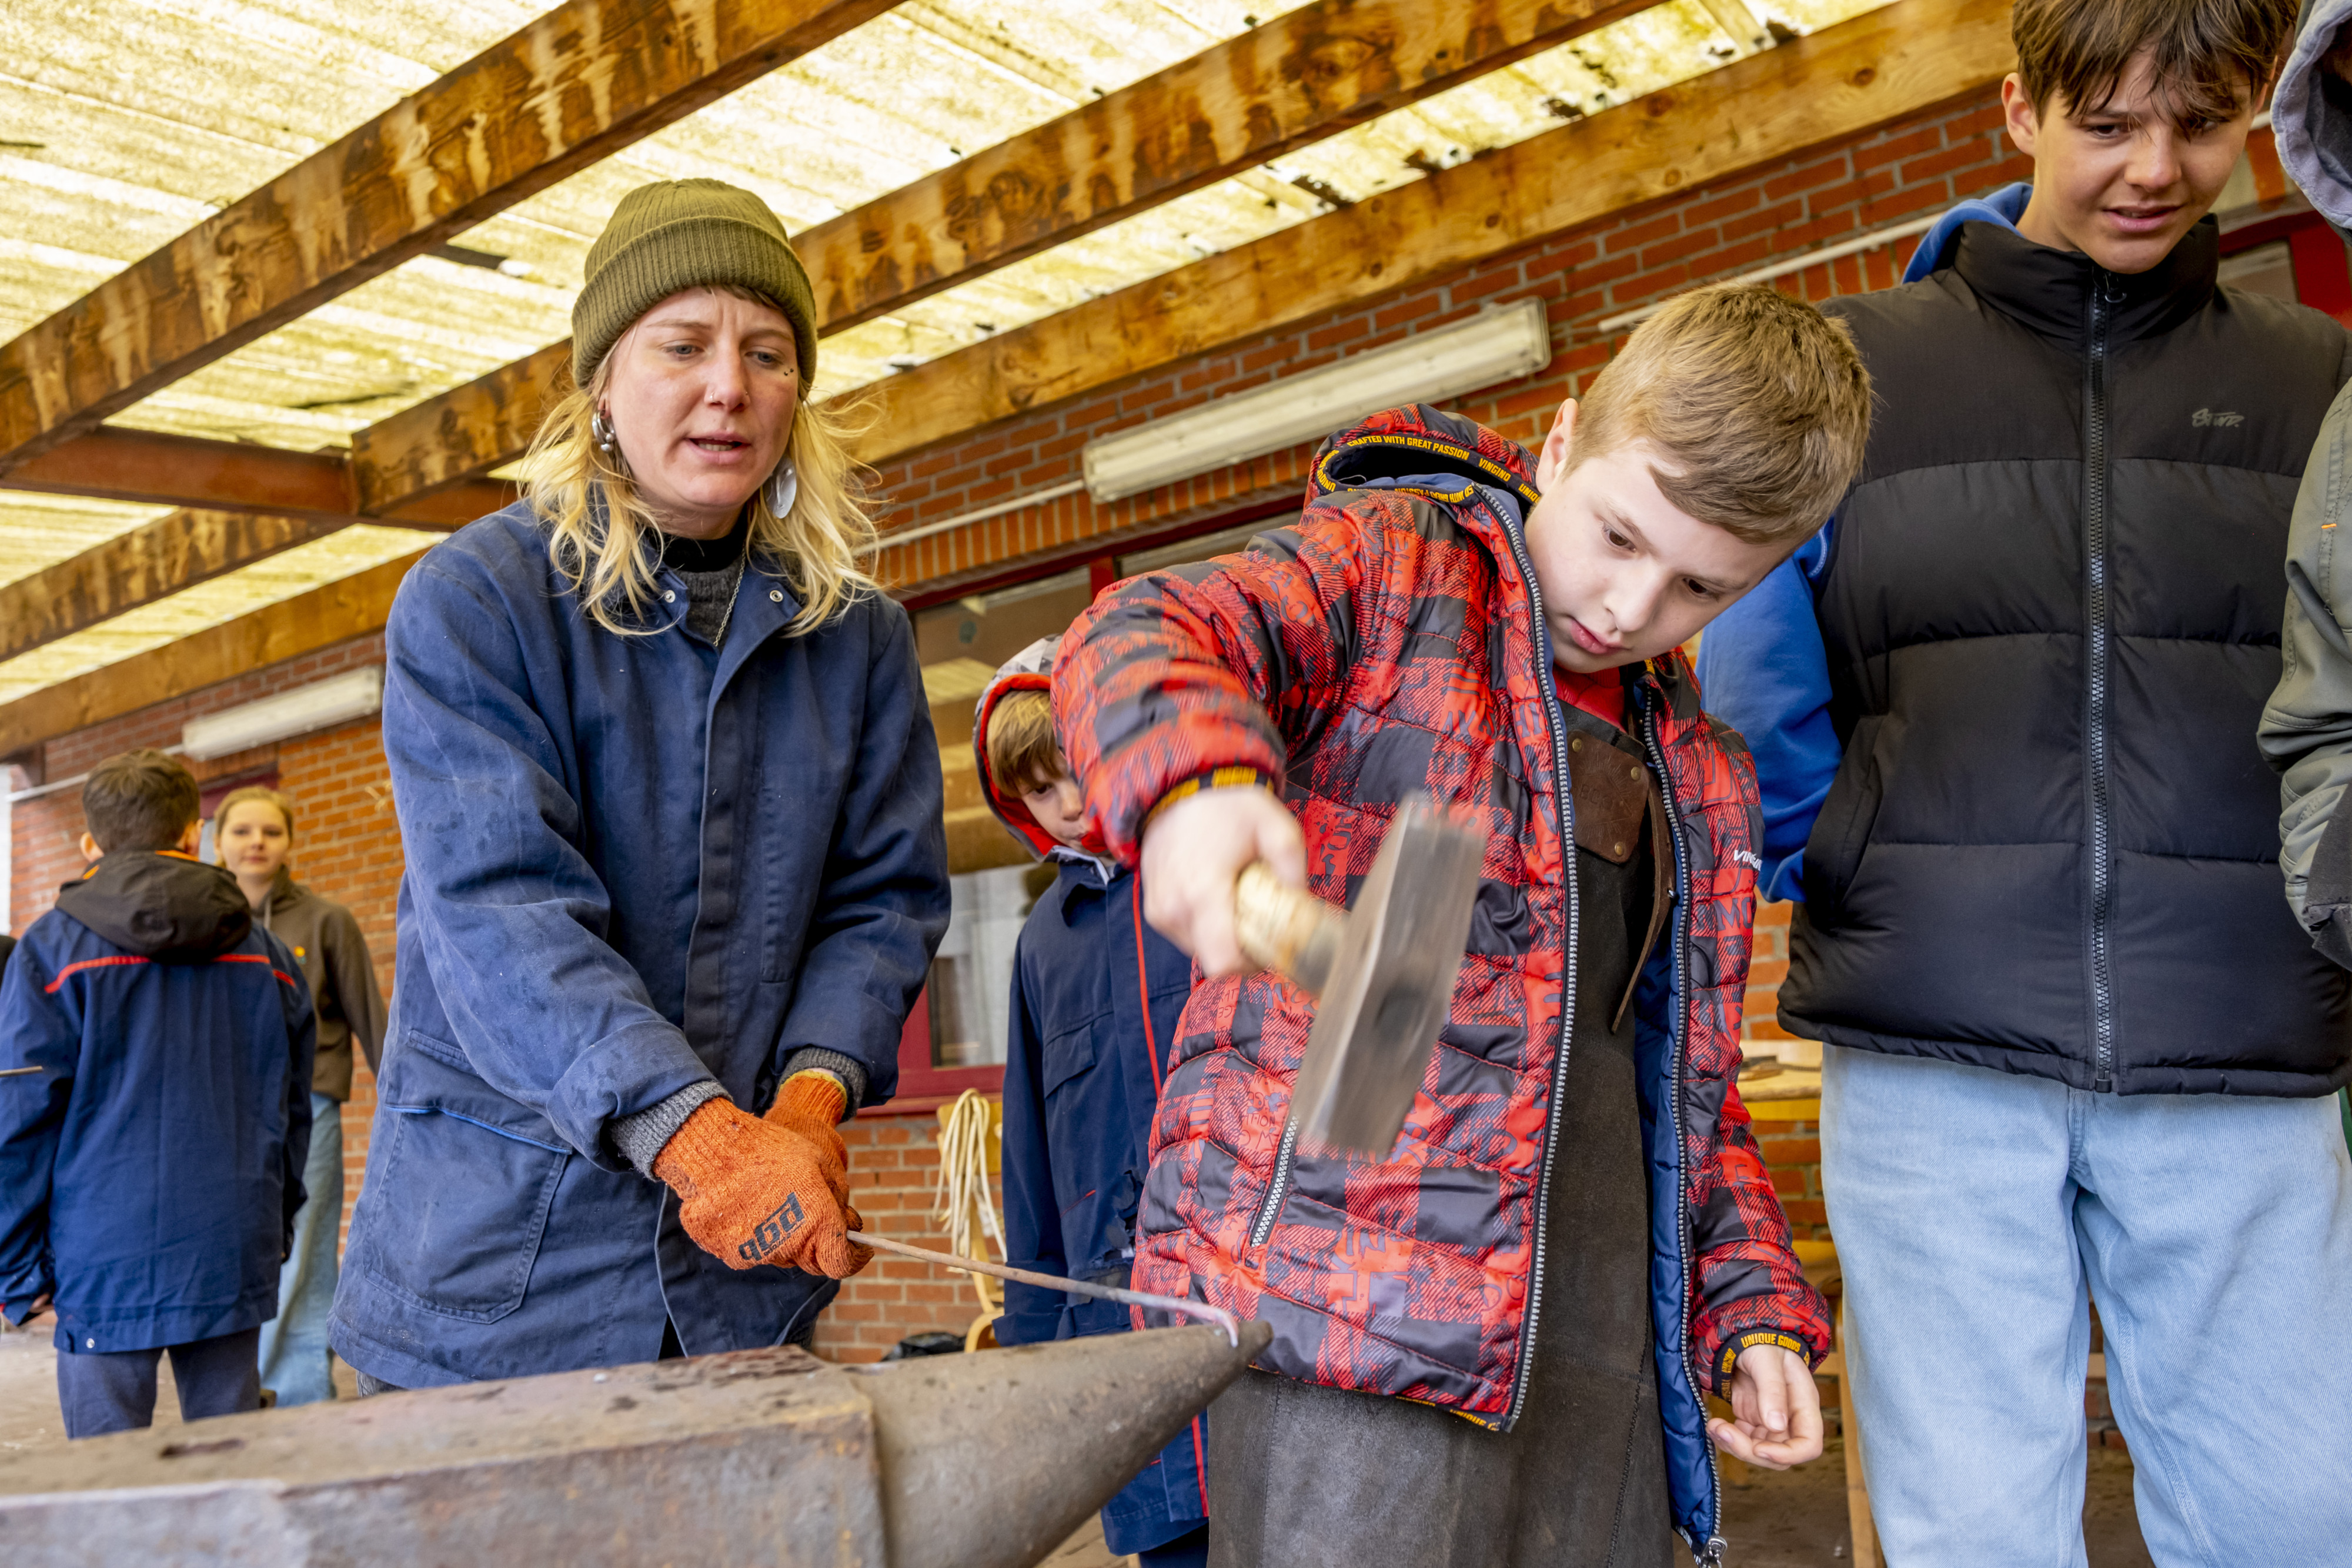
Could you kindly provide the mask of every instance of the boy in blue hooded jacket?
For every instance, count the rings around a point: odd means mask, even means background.
[[[1058,638],[1035,643],[1004,666],[981,699],[974,729],[978,768],[992,809],[1034,853],[1058,863],[1058,877],[1034,904],[1015,949],[1004,1093],[1003,1178],[1008,1261],[1018,1267],[1125,1287],[1133,1258],[1133,1232],[1164,1051],[1192,987],[1192,961],[1144,921],[1137,877],[1087,840],[1080,794],[1055,738],[1048,678]],[[1102,1511],[1106,1541],[1113,1553],[1137,1555],[1144,1568],[1192,1568],[1206,1562],[1205,1417],[1198,1416]],[[1007,1345],[1128,1331],[1127,1307],[1010,1283],[995,1337]]]
[[[276,1315],[278,1275],[305,1194],[300,1178],[310,1141],[315,1027],[310,992],[289,950],[257,925],[233,874],[194,859],[200,797],[194,777],[173,757],[143,749],[101,762],[83,787],[88,869],[28,930],[0,982],[0,1302],[12,1324],[54,1310],[60,1405],[69,1438],[151,1426],[161,1353],[169,1348],[184,1420],[257,1408],[259,1326]]]

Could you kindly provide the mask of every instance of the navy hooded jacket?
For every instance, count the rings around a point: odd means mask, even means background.
[[[249,1330],[276,1316],[279,1272],[304,1192],[300,1177],[310,1142],[314,1020],[309,990],[285,946],[252,922],[247,900],[227,871],[169,853],[122,852],[105,856],[30,926],[0,982],[0,1297],[17,1323],[40,1294],[53,1293],[60,1350],[107,1353],[178,1344]]]
[[[690,1355],[775,1344],[808,1322],[835,1287],[796,1269],[729,1270],[686,1237],[667,1187],[637,1173],[609,1136],[612,1123],[713,1079],[740,1107],[763,1111],[797,1052],[822,1050],[859,1065],[868,1103],[894,1089],[898,1037],[950,914],[940,764],[906,612],[884,596],[866,594],[814,632],[788,636],[796,596],[763,557],[750,559],[720,648],[686,629],[686,584],[664,565],[646,635],[620,635],[599,627],[552,567],[546,529],[524,503],[470,525],[427,554],[403,583],[387,625],[383,733],[404,850],[396,979],[373,1137],[335,1306],[331,1343],[352,1365],[400,1387],[422,1386],[655,1360],[667,1319]]]
[[[1062,852],[1055,882],[1036,900],[1015,948],[1003,1094],[1003,1166],[1007,1260],[1014,1267],[1125,1287],[1163,1058],[1192,983],[1192,961],[1143,920],[1139,879],[1115,861]],[[1197,1417],[1102,1510],[1107,1544],[1122,1556],[1164,1543],[1198,1527],[1206,1515],[1204,1418]],[[1021,1344],[1127,1331],[1132,1323],[1124,1305],[1009,1282],[994,1332],[1001,1344]],[[1055,850],[1018,798],[992,777],[985,747],[988,720],[1005,694],[1023,689],[1044,691],[1057,640],[1047,638],[1011,662],[982,697],[974,731],[980,774],[992,808],[1016,835],[1040,854]]]

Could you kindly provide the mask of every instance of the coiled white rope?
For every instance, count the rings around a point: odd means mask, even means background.
[[[1000,1135],[991,1115],[991,1103],[976,1091],[965,1090],[950,1108],[939,1135],[940,1165],[936,1186],[940,1205],[932,1217],[944,1224],[953,1254],[985,1260],[990,1257],[982,1238],[993,1241],[999,1260],[1008,1256],[1002,1222],[989,1189],[990,1140]],[[1002,1296],[992,1293],[985,1275],[968,1275],[984,1309],[998,1308]]]

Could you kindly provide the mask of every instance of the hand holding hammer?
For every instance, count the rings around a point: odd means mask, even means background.
[[[1297,821],[1270,792],[1254,786],[1204,790],[1174,803],[1145,831],[1142,870],[1147,918],[1213,976],[1265,968],[1277,971],[1317,1001],[1316,1019],[1296,1081],[1291,1113],[1306,1144],[1334,1152],[1387,1157],[1425,1079],[1460,970],[1480,878],[1485,838],[1466,820],[1418,800],[1397,809],[1369,869],[1351,875],[1354,909],[1343,912],[1304,889],[1304,841]]]
[[[1141,870],[1146,917],[1153,926],[1197,961],[1209,977],[1255,971],[1261,966],[1243,952],[1236,933],[1236,885],[1244,872],[1259,862],[1278,883],[1304,891],[1306,880],[1306,844],[1297,820],[1268,789],[1254,785],[1202,789],[1166,808],[1147,827],[1141,844]]]

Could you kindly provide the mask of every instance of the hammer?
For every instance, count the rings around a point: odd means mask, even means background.
[[[1318,999],[1318,1008],[1291,1110],[1302,1140],[1329,1151],[1381,1158],[1390,1154],[1424,1078],[1447,1014],[1467,941],[1484,851],[1482,833],[1419,796],[1400,809],[1349,912],[1279,881],[1264,861],[1244,868],[1235,884],[1236,936],[1245,957],[1280,974]]]

